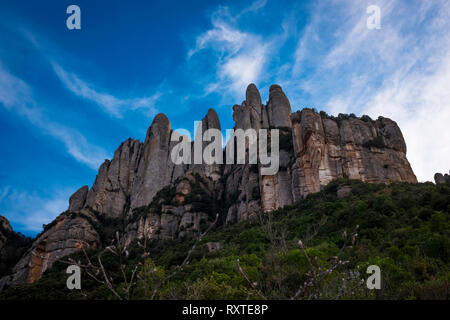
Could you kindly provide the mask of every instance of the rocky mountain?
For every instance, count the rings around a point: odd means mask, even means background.
[[[450,175],[448,174],[444,174],[444,175],[440,173],[436,173],[434,176],[435,183],[437,184],[441,184],[450,183]]]
[[[330,182],[338,178],[350,178],[372,183],[406,182],[417,183],[416,178],[406,157],[406,146],[400,129],[394,121],[383,117],[373,120],[367,116],[341,115],[334,117],[308,108],[292,113],[290,102],[279,85],[271,85],[269,92],[269,99],[266,104],[262,103],[260,94],[254,83],[247,87],[245,102],[233,106],[233,117],[236,129],[279,129],[280,167],[276,175],[261,175],[261,164],[184,164],[176,165],[169,159],[176,142],[171,141],[172,130],[169,119],[163,114],[157,114],[148,130],[144,141],[129,139],[123,142],[115,152],[112,160],[106,160],[100,167],[93,187],[83,186],[70,197],[69,208],[45,228],[12,270],[11,274],[1,280],[11,286],[34,281],[59,258],[78,250],[83,246],[98,247],[106,245],[116,230],[122,232],[127,243],[140,238],[162,239],[184,237],[197,233],[219,214],[221,223],[235,223],[249,218],[260,212],[267,212],[299,201],[307,195],[319,191]],[[217,113],[211,108],[201,122],[203,132],[210,128],[221,128]],[[193,150],[195,144],[199,136],[191,144]]]

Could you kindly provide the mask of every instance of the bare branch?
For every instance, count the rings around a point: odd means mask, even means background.
[[[238,269],[239,271],[246,280],[250,285],[262,299],[267,300],[267,298],[260,292],[256,286],[256,283],[252,282],[246,273],[243,269],[240,264],[239,259],[237,259],[237,263]]]

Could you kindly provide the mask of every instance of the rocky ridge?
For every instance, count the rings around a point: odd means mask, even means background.
[[[318,192],[331,181],[338,178],[350,178],[372,183],[409,182],[416,183],[416,178],[406,157],[406,146],[400,129],[394,121],[383,117],[373,120],[366,116],[361,118],[351,115],[332,117],[308,108],[292,113],[290,102],[279,85],[271,85],[269,92],[269,101],[262,105],[260,93],[254,84],[249,84],[246,93],[246,99],[239,105],[233,105],[233,117],[236,129],[267,129],[278,128],[280,137],[280,168],[277,174],[261,176],[261,164],[173,164],[169,156],[177,143],[170,140],[172,132],[169,119],[163,114],[158,114],[149,128],[144,142],[132,139],[125,140],[115,152],[112,160],[106,160],[100,167],[93,187],[83,186],[70,197],[68,211],[62,214],[37,237],[27,252],[3,281],[10,285],[35,281],[56,260],[77,250],[82,246],[99,247],[105,245],[111,232],[105,232],[112,221],[119,221],[126,243],[145,237],[150,239],[184,237],[197,233],[219,213],[221,223],[235,223],[249,218],[260,212],[267,212],[299,201],[309,193]],[[221,128],[217,113],[210,108],[201,123],[203,133],[209,128]],[[191,143],[193,149],[195,141]]]

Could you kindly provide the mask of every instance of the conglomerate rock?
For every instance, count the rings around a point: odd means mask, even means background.
[[[95,227],[102,226],[100,221],[125,221],[125,243],[130,243],[136,239],[163,239],[195,235],[213,221],[216,213],[221,213],[220,223],[236,223],[261,213],[273,210],[299,201],[309,193],[318,192],[331,181],[338,178],[356,179],[372,183],[409,182],[416,183],[416,178],[406,157],[406,146],[400,129],[394,121],[381,117],[374,121],[367,116],[361,117],[341,115],[334,117],[305,108],[292,114],[290,102],[279,85],[271,85],[269,92],[269,99],[265,106],[261,101],[260,93],[254,83],[247,87],[245,102],[233,106],[234,129],[267,129],[279,129],[280,145],[279,170],[275,175],[261,175],[261,164],[208,164],[202,163],[174,164],[170,155],[177,142],[171,140],[172,131],[169,119],[163,113],[155,116],[143,143],[138,140],[128,139],[119,146],[111,160],[106,160],[100,167],[92,189],[85,186],[76,191],[69,200],[69,211],[61,215],[36,239],[31,247],[14,268],[12,275],[2,281],[13,285],[36,280],[56,260],[79,249],[83,245],[97,247],[105,245]],[[197,136],[191,144],[191,159],[194,160],[195,140],[202,149],[210,143],[202,140],[199,133],[211,129],[221,129],[219,118],[213,109],[209,109],[197,131]],[[448,176],[436,175],[436,184],[448,180]],[[246,142],[245,149],[247,160],[250,146]]]
[[[92,224],[96,219],[94,215],[88,212],[80,213],[74,213],[66,212],[57,217],[46,230],[35,239],[32,245],[20,260],[14,267],[11,275],[4,277],[1,281],[8,286],[13,286],[25,283],[30,283],[40,278],[43,273],[57,260],[63,257],[75,252],[84,246],[85,247],[97,248],[101,245],[100,238],[96,230]]]

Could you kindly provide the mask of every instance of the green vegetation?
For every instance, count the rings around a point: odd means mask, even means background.
[[[350,114],[345,114],[339,113],[337,117],[330,115],[324,111],[320,111],[320,115],[322,119],[329,119],[333,120],[337,122],[338,126],[340,126],[343,120],[347,120],[351,118],[355,118],[363,121],[365,122],[372,123],[376,122],[370,116],[366,115],[359,117],[352,113]]]
[[[253,219],[229,226],[218,226],[201,239],[190,257],[190,263],[179,269],[196,239],[149,241],[146,245],[147,254],[142,265],[142,246],[136,242],[129,246],[127,259],[119,261],[116,256],[107,252],[103,254],[103,264],[119,293],[125,286],[119,266],[126,263],[126,275],[130,277],[134,268],[138,265],[136,282],[128,296],[133,299],[260,299],[288,299],[292,297],[309,299],[448,299],[450,274],[450,185],[396,183],[391,185],[362,183],[358,181],[338,180],[331,183],[320,192],[310,195],[298,203],[278,210],[270,214],[261,214]],[[82,274],[82,292],[67,290],[65,283],[67,276],[65,272],[66,264],[58,261],[39,281],[16,288],[10,288],[0,294],[0,299],[85,299],[112,299],[117,298],[107,288],[90,278],[86,273]],[[368,290],[365,285],[367,267],[374,264],[381,268],[382,284],[381,290]],[[353,194],[345,198],[337,198],[336,193],[341,185],[351,185]],[[311,280],[310,274],[312,270],[334,270],[321,280]],[[221,242],[221,249],[209,252],[206,246],[207,242]],[[86,262],[82,253],[77,253],[71,257]],[[87,251],[94,262],[99,251]],[[240,266],[250,281],[246,280],[243,273],[239,270],[238,259]],[[311,282],[311,286],[305,288],[305,283]],[[299,247],[299,240],[303,242],[303,247]]]

